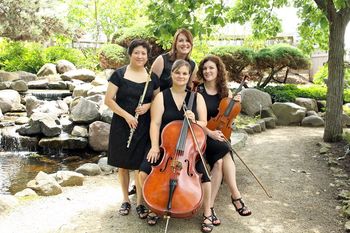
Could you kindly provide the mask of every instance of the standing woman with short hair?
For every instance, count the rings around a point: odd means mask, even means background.
[[[145,40],[137,39],[131,42],[128,49],[128,54],[130,58],[130,63],[116,70],[110,78],[105,98],[105,104],[114,112],[111,124],[109,140],[108,157],[108,164],[113,166],[118,167],[118,173],[119,181],[121,185],[123,200],[119,213],[122,215],[128,215],[131,207],[131,203],[128,196],[129,176],[129,170],[135,170],[135,181],[137,196],[137,205],[136,210],[140,218],[147,218],[148,211],[142,203],[142,195],[140,183],[138,177],[138,170],[141,163],[146,152],[145,147],[149,140],[149,135],[150,115],[149,110],[153,96],[157,92],[159,81],[154,78],[150,78],[145,67],[150,51],[150,46]],[[135,129],[128,149],[127,146],[131,130]],[[146,89],[142,105],[138,106],[140,98],[143,94],[146,87]],[[134,115],[139,114],[138,119]]]
[[[180,28],[182,29],[178,29],[174,36],[172,46],[170,51],[164,54],[158,56],[152,65],[151,69],[152,75],[156,75],[159,79],[160,83],[160,91],[172,87],[171,72],[171,68],[176,59],[181,59],[185,60],[190,63],[191,68],[190,73],[190,79],[188,85],[191,86],[192,79],[194,80],[197,68],[195,63],[190,57],[191,52],[193,48],[193,37],[190,31],[186,29]]]

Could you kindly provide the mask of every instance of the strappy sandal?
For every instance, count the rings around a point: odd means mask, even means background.
[[[138,216],[140,219],[144,219],[147,218],[149,211],[145,206],[141,204],[142,205],[138,205],[136,208],[136,211],[138,215]]]
[[[208,216],[206,216],[203,214],[203,223],[202,221],[201,227],[201,231],[204,233],[209,233],[213,230],[214,226],[212,222],[213,222],[213,218],[212,215]],[[204,222],[206,220],[208,220],[212,223],[206,223]]]
[[[148,225],[152,226],[156,225],[159,219],[159,215],[158,217],[155,213],[151,212],[147,215],[147,221]]]
[[[119,210],[119,214],[123,216],[128,215],[130,211],[131,205],[129,204],[131,203],[126,202],[122,203],[122,204]]]
[[[248,216],[252,214],[252,213],[248,208],[243,201],[241,197],[236,199],[234,199],[231,195],[231,199],[232,203],[234,206],[237,212],[242,216]],[[240,206],[242,207],[238,208],[235,202],[237,202],[237,201],[242,205]]]
[[[212,217],[212,222],[214,226],[219,226],[221,223],[220,219],[218,218],[214,209],[214,207],[209,208],[211,209]]]
[[[131,195],[136,194],[136,186],[134,185],[132,185],[130,190],[128,192],[129,197]]]

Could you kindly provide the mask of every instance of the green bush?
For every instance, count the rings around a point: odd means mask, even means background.
[[[80,50],[71,48],[67,48],[62,46],[52,46],[47,48],[46,48],[44,52],[46,60],[46,62],[55,63],[59,60],[63,59],[66,60],[67,60],[78,66],[80,61],[84,59],[84,55],[83,54]]]
[[[98,56],[100,64],[101,69],[107,69],[107,68],[111,69],[115,69],[119,67],[128,63],[128,57],[126,49],[116,44],[106,44],[101,47],[98,52]]]
[[[36,43],[28,42],[22,43],[24,42],[15,42],[4,39],[0,40],[0,69],[7,71],[16,71],[21,70],[33,73],[36,73],[45,62],[45,58],[43,55],[43,48],[40,44]]]
[[[324,80],[328,78],[328,64],[326,64],[323,66],[315,73],[313,81],[315,84],[324,85],[326,85],[325,84]],[[350,68],[345,68],[344,73],[344,83],[346,88],[349,88],[350,86]]]

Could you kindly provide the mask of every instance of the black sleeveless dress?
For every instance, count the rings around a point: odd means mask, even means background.
[[[161,91],[162,91],[172,86],[171,73],[171,68],[173,64],[176,61],[172,61],[169,53],[166,53],[161,55],[163,59],[164,63],[164,67],[162,72],[159,78],[160,84],[159,82],[160,90]],[[191,75],[195,68],[195,62],[191,59],[187,61],[190,63],[191,67],[191,73],[190,71]],[[153,73],[151,74],[157,77],[157,75]]]
[[[109,138],[108,159],[108,164],[117,167],[134,170],[138,169],[143,159],[149,139],[150,111],[138,117],[138,126],[134,132],[129,149],[126,147],[130,132],[130,128],[124,118],[114,113],[112,119]],[[137,83],[124,78],[124,75],[126,71],[126,65],[116,70],[109,79],[109,81],[118,87],[116,98],[116,102],[119,106],[132,115],[135,115],[135,110],[138,105],[139,99],[143,92],[145,86],[145,82],[141,83]],[[158,88],[159,84],[158,79],[152,78],[149,82],[144,100],[144,103],[150,103],[152,99],[154,90]]]
[[[208,136],[207,139],[207,143],[206,150],[205,152],[207,161],[212,169],[215,163],[215,162],[222,158],[228,153],[230,152],[230,149],[228,145],[224,142],[219,141],[215,140]],[[205,101],[207,108],[207,120],[209,121],[212,117],[216,117],[219,111],[218,108],[219,108],[220,100],[221,100],[218,94],[214,95],[209,95],[206,91],[203,83],[198,86],[198,92],[201,93]]]
[[[183,109],[179,110],[173,98],[170,88],[169,88],[162,91],[163,95],[163,99],[164,111],[160,128],[160,132],[163,132],[162,131],[167,124],[175,120],[183,120],[184,118],[184,113]],[[161,154],[161,157],[156,164],[152,164],[147,161],[147,153],[140,167],[140,171],[143,171],[148,174],[151,172],[151,167],[152,165],[156,165],[160,163],[162,156]],[[199,173],[203,174],[202,178],[202,182],[209,182],[210,180],[208,176],[206,175],[204,167],[200,159],[196,164],[196,169]],[[197,112],[196,98],[197,96],[195,94],[192,111],[196,116],[197,119],[198,117]],[[187,92],[186,99],[185,97],[185,102],[188,103],[190,96],[191,92]]]

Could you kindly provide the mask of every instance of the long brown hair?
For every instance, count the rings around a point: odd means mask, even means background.
[[[171,61],[175,61],[176,59],[176,52],[177,54],[176,47],[176,43],[178,38],[180,34],[182,34],[187,38],[191,45],[191,50],[189,54],[187,54],[186,59],[187,60],[191,59],[189,57],[193,47],[193,37],[192,33],[188,30],[183,28],[181,28],[177,30],[173,38],[173,41],[171,49],[169,52]]]
[[[197,75],[198,80],[206,81],[205,80],[203,73],[203,68],[204,64],[208,61],[212,61],[216,65],[217,69],[216,86],[216,88],[221,99],[228,96],[227,78],[227,71],[225,65],[222,61],[220,57],[214,55],[210,55],[208,56],[207,56],[200,62],[198,70]]]

